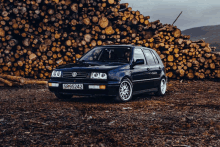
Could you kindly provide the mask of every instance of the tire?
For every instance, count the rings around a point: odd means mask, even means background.
[[[133,89],[133,85],[131,81],[128,79],[126,78],[121,81],[118,91],[118,94],[115,99],[117,100],[115,101],[122,102],[126,102],[131,100],[132,99]]]
[[[156,95],[161,96],[165,95],[167,86],[167,82],[165,78],[163,77],[160,81],[160,86],[159,84],[158,90],[156,94]]]
[[[62,94],[60,93],[55,93],[56,97],[59,99],[71,99],[73,95]]]

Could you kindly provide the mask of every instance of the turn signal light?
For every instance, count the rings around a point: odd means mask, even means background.
[[[100,85],[100,89],[106,89],[106,86],[104,85]]]
[[[59,87],[59,83],[48,83],[48,86],[53,87]]]

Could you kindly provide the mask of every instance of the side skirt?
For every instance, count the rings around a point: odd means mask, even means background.
[[[142,90],[133,92],[133,95],[140,94],[141,93],[154,92],[158,91],[158,88],[152,88],[150,89]]]

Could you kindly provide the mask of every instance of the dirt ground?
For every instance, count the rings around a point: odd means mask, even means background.
[[[196,146],[220,146],[220,82],[207,80],[203,81],[169,81],[167,94],[161,98],[152,94],[144,94],[135,96],[133,101],[125,103],[116,103],[108,98],[103,98],[75,97],[70,100],[58,100],[53,93],[50,92],[46,86],[5,87],[0,87],[0,146],[11,146],[54,145],[93,146],[98,146],[102,147],[109,146],[179,146],[183,147]]]

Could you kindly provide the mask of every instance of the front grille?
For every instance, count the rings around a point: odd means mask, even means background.
[[[63,72],[63,78],[72,79],[83,79],[87,78],[88,74],[87,72],[77,72],[76,71],[77,75],[76,77],[73,77],[72,74],[74,72]]]

